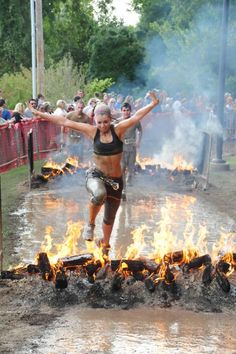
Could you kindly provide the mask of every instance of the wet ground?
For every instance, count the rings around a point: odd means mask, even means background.
[[[211,313],[193,313],[197,311],[206,310],[206,305],[188,307],[190,311],[186,311],[186,306],[176,304],[170,309],[160,309],[154,301],[147,301],[133,309],[123,310],[118,306],[107,309],[92,309],[85,305],[63,295],[58,295],[47,282],[31,278],[17,282],[3,281],[0,286],[1,298],[1,334],[0,353],[118,353],[186,353],[190,351],[194,353],[236,353],[236,345],[234,334],[235,315],[230,314],[232,307],[215,308],[216,312],[220,309],[222,313],[214,313],[212,306],[207,310]],[[160,181],[150,176],[137,176],[134,186],[129,188],[126,202],[122,202],[116,221],[111,242],[112,249],[110,255],[112,259],[126,257],[131,245],[138,247],[140,256],[151,256],[161,249],[164,254],[170,251],[181,250],[186,245],[198,247],[200,254],[213,253],[215,247],[222,234],[227,234],[235,230],[235,220],[220,210],[197,191],[180,184],[163,185]],[[60,179],[56,182],[48,183],[46,187],[33,190],[27,194],[23,202],[12,217],[18,220],[15,230],[16,238],[12,249],[5,260],[6,265],[15,265],[21,262],[25,264],[34,262],[36,255],[43,247],[58,257],[59,251],[62,256],[81,253],[92,249],[82,239],[82,233],[87,214],[88,197],[84,187],[84,175],[75,178]],[[101,237],[101,215],[97,220],[97,238]],[[144,287],[135,286],[137,294],[141,294]],[[40,298],[54,299],[53,305],[48,301],[39,301]],[[222,294],[222,301],[228,302],[228,295]],[[61,300],[55,305],[55,298],[59,296]],[[66,307],[62,306],[63,296],[66,301]],[[182,300],[189,303],[189,296]],[[198,294],[190,294],[195,299]]]

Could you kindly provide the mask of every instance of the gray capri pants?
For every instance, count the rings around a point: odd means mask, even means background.
[[[103,222],[108,225],[113,225],[117,211],[119,207],[121,201],[121,197],[123,188],[123,181],[122,177],[119,178],[107,177],[99,170],[95,168],[90,168],[86,173],[86,190],[90,193],[91,197],[91,202],[96,205],[100,205],[104,204],[104,213]],[[114,182],[118,184],[118,188],[115,190],[109,182],[110,181]]]

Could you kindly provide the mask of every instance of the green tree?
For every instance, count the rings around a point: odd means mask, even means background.
[[[139,65],[143,58],[143,48],[137,39],[135,32],[132,28],[114,22],[107,26],[103,25],[99,26],[94,36],[92,36],[89,45],[90,50],[89,71],[90,77],[94,78],[96,77],[102,79],[109,77],[114,81],[117,81],[121,76],[131,81],[135,80],[135,68]]]
[[[46,65],[50,65],[50,59],[52,59],[55,63],[62,59],[65,55],[70,54],[78,68],[83,64],[88,62],[89,58],[88,53],[88,43],[91,36],[94,32],[95,20],[94,21],[92,1],[86,0],[82,0],[78,1],[76,0],[58,1],[60,0],[54,2],[53,11],[53,21],[49,16],[44,17],[45,45],[46,61]]]
[[[0,37],[1,45],[0,68],[0,76],[8,72],[20,70],[21,65],[29,68],[31,61],[31,50],[30,27],[30,8],[29,1],[11,0],[0,0],[0,7],[1,8],[0,15]]]

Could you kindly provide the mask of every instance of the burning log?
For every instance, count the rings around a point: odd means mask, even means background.
[[[40,270],[41,275],[42,273],[42,278],[45,280],[52,280],[53,276],[53,272],[48,258],[47,253],[46,253],[43,252],[38,254],[37,259],[38,264],[37,264]]]
[[[165,263],[173,264],[177,263],[178,264],[182,263],[184,258],[184,252],[182,251],[176,251],[171,253],[171,252],[166,254],[163,258]]]
[[[45,176],[51,177],[58,176],[63,174],[63,170],[59,168],[52,167],[48,167],[42,166],[41,171],[42,175]]]
[[[77,168],[77,167],[68,162],[65,162],[67,163],[63,166],[62,170],[65,174],[66,173],[72,174],[76,172]]]
[[[111,270],[114,271],[115,271],[123,265],[124,265],[125,269],[125,270],[135,272],[143,271],[145,268],[145,264],[143,261],[137,260],[111,260]]]
[[[86,271],[88,275],[89,276],[93,276],[98,270],[99,269],[102,267],[102,264],[100,260],[95,261],[97,262],[88,263],[85,267]]]
[[[207,265],[211,263],[211,257],[207,254],[202,256],[194,258],[190,261],[191,262],[185,264],[183,270],[185,272],[189,272],[190,269],[195,269],[199,268],[204,265]]]
[[[151,273],[156,273],[160,268],[160,264],[156,263],[155,261],[149,260],[144,260],[145,269]]]
[[[93,259],[93,254],[80,254],[82,255],[77,255],[69,257],[62,258],[58,261],[64,269],[65,268],[74,269],[78,266],[85,265],[85,264]]]
[[[55,288],[58,289],[62,290],[63,289],[67,288],[68,284],[67,276],[66,275],[64,269],[61,269],[56,272],[55,284]]]
[[[224,273],[219,271],[220,270],[216,270],[216,280],[218,284],[225,293],[228,293],[230,290],[230,284],[228,279]]]

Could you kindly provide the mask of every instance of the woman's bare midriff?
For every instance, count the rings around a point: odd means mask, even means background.
[[[119,154],[110,156],[93,155],[93,160],[95,165],[97,169],[101,170],[106,176],[119,178],[120,177],[122,176],[121,161],[122,153]]]

